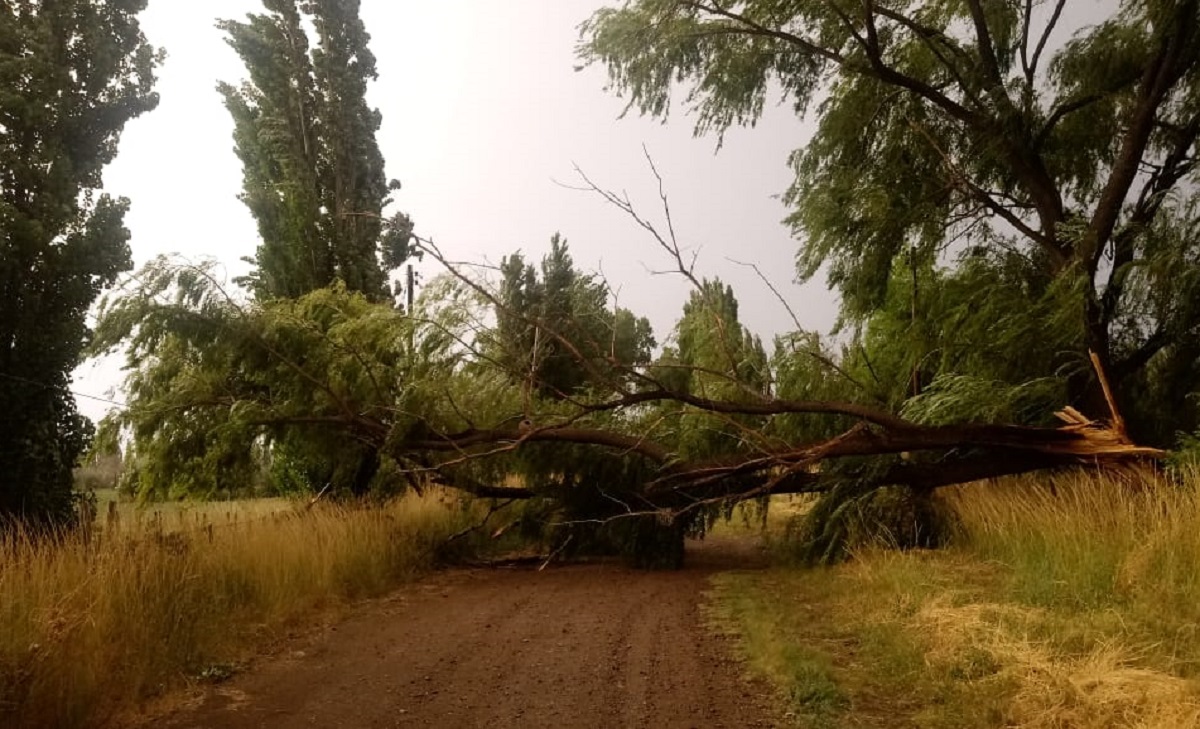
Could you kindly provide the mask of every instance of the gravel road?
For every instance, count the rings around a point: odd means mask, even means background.
[[[676,572],[637,572],[611,563],[525,568],[468,569],[441,573],[355,612],[350,619],[293,642],[226,683],[208,687],[188,705],[150,720],[151,726],[177,729],[443,727],[776,727],[765,686],[746,680],[729,641],[705,627],[701,607],[711,574],[723,568],[753,566],[753,558],[743,544],[718,541],[691,550],[688,569]]]

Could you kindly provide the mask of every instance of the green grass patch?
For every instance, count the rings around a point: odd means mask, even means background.
[[[832,654],[818,643],[810,643],[806,625],[786,619],[793,607],[775,600],[764,599],[767,593],[778,594],[778,583],[768,580],[757,582],[747,574],[725,573],[714,578],[714,600],[710,615],[715,625],[740,636],[743,653],[753,670],[768,678],[785,693],[790,715],[801,725],[816,727],[834,726],[836,718],[847,706],[847,699],[835,679]]]
[[[875,726],[980,727],[1007,725],[1003,707],[1014,686],[999,675],[997,658],[983,649],[954,650],[938,656],[926,632],[909,628],[922,621],[922,610],[935,597],[962,588],[967,595],[988,577],[933,567],[927,556],[877,554],[852,565],[807,570],[787,569],[723,575],[714,580],[714,614],[723,616],[739,637],[750,667],[778,687],[801,727]],[[809,666],[821,667],[816,676]]]

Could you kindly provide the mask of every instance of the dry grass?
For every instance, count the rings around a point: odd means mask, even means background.
[[[99,489],[92,492],[96,498],[96,524],[103,526],[113,518],[124,524],[125,528],[137,528],[139,522],[153,529],[153,522],[161,522],[165,529],[192,528],[199,522],[225,523],[294,512],[296,504],[293,500],[281,497],[212,501],[186,501],[154,502],[139,504],[136,500],[119,495],[114,489]]]
[[[1028,726],[1117,726],[1200,727],[1200,511],[1200,473],[1171,479],[1150,471],[1104,476],[1080,473],[969,486],[947,496],[962,520],[962,551],[1006,566],[1006,597],[1032,611],[1006,647],[1000,643],[994,650],[1007,651],[1004,662],[1025,674],[1022,691],[1013,701]],[[987,644],[987,633],[978,635],[979,620],[967,619],[967,635],[976,634],[973,642]]]
[[[992,484],[971,485],[947,494],[947,499],[961,518],[963,533],[962,548],[1011,567],[1019,596],[1034,604],[1071,606],[1082,609],[1135,604],[1146,612],[1195,624],[1200,618],[1200,474],[1191,474],[1180,480],[1170,480],[1151,472],[1102,477],[1078,473],[1038,479],[1028,478]]]
[[[1039,609],[1007,604],[973,603],[955,606],[935,597],[922,606],[906,628],[920,637],[926,648],[926,660],[932,665],[960,664],[967,659],[989,667],[988,675],[974,678],[1014,685],[1006,710],[1008,724],[1036,729],[1060,727],[1200,727],[1200,698],[1192,681],[1157,670],[1138,666],[1139,653],[1129,646],[1099,639],[1094,647],[1076,655],[1061,650],[1054,642],[1030,637],[1042,633],[1048,618]]]
[[[0,724],[7,726],[94,726],[141,701],[189,681],[224,677],[239,654],[321,610],[384,592],[432,567],[444,540],[470,520],[471,511],[450,498],[437,494],[403,499],[382,508],[345,508],[321,506],[253,518],[182,513],[165,518],[127,519],[87,538],[77,534],[52,543],[11,535],[0,543]]]
[[[801,726],[1034,727],[1200,727],[1200,475],[1171,480],[1149,472],[1104,477],[1080,474],[1010,480],[948,491],[946,497],[961,517],[961,532],[951,548],[935,552],[868,551],[838,568],[811,570],[779,569],[767,573],[726,576],[717,582],[717,603],[738,629],[753,665],[776,680],[792,703]],[[839,696],[837,703],[810,701],[817,696]],[[804,666],[826,666],[819,676]]]

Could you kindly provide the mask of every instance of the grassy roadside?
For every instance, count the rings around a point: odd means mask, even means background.
[[[148,698],[192,681],[223,678],[239,655],[322,612],[359,599],[380,595],[433,567],[445,539],[468,524],[475,514],[452,498],[433,494],[406,498],[377,509],[322,506],[251,518],[210,519],[209,514],[176,514],[169,519],[125,520],[90,538],[72,537],[51,545],[16,536],[0,541],[0,726],[94,726]]]
[[[778,568],[762,572],[722,574],[714,583],[713,615],[722,627],[736,632],[752,669],[770,678],[779,688],[799,726],[820,727],[1200,727],[1200,478],[1173,485],[1148,477],[1101,480],[1073,477],[970,486],[948,496],[962,520],[961,534],[951,548],[935,552],[863,551],[848,563],[827,569]]]

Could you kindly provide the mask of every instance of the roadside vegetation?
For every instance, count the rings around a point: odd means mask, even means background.
[[[1200,725],[1200,475],[1191,470],[1176,481],[1148,472],[1099,477],[1081,474],[1018,479],[971,485],[942,495],[958,517],[953,539],[947,549],[896,551],[884,543],[858,545],[851,560],[833,567],[806,568],[793,563],[783,529],[774,529],[776,556],[785,564],[768,571],[722,575],[715,583],[713,615],[717,624],[738,634],[750,667],[777,685],[798,726],[1037,727],[1191,727]]]
[[[449,557],[447,539],[478,519],[475,510],[456,497],[436,491],[422,497],[413,495],[371,508],[322,504],[281,509],[278,500],[269,501],[269,509],[214,504],[206,509],[123,513],[119,520],[50,541],[13,530],[0,538],[0,725],[14,727],[91,727],[170,689],[228,677],[246,654],[359,600],[379,596],[419,576]],[[470,540],[456,540],[451,546],[464,556]]]

